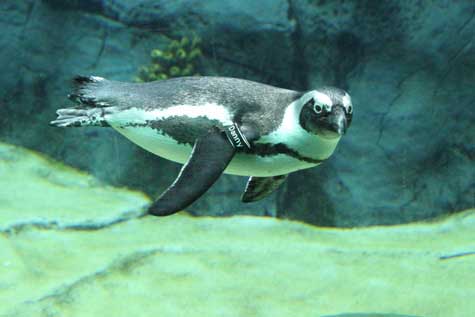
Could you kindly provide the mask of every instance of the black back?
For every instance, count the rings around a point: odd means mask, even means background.
[[[299,98],[303,94],[292,90],[283,89],[259,83],[241,79],[221,77],[182,77],[168,80],[145,83],[127,83],[104,80],[89,86],[83,93],[92,95],[94,99],[103,101],[109,105],[126,108],[135,107],[146,109],[161,109],[179,105],[201,105],[212,102],[226,107],[231,114],[235,122],[241,125],[249,125],[255,127],[262,136],[276,129],[282,120],[285,109],[291,102]]]

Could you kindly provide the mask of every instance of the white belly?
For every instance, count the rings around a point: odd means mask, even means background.
[[[283,154],[261,157],[261,156],[237,153],[226,169],[224,173],[229,174],[245,176],[258,176],[263,177],[281,175],[318,165],[304,162]],[[126,127],[122,128],[115,124],[111,123],[112,127],[131,141],[150,152],[169,160],[183,164],[187,161],[191,153],[192,146],[184,144],[179,144],[171,138],[165,135],[160,134],[154,129],[147,127]]]

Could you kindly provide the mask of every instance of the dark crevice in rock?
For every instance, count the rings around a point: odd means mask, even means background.
[[[381,117],[379,121],[379,125],[378,138],[376,143],[380,148],[381,146],[380,142],[384,131],[385,126],[385,122],[387,117],[391,111],[394,105],[403,94],[402,92],[399,92],[389,103],[386,110],[381,116]]]
[[[106,44],[108,36],[108,31],[106,30],[104,30],[101,37],[101,45],[98,51],[96,58],[94,62],[90,67],[91,68],[96,68],[99,64],[101,58],[103,54]]]
[[[365,0],[361,1],[355,1],[354,18],[353,28],[355,33],[363,35],[366,39],[371,37],[372,41],[366,43],[367,49],[371,54],[391,51],[393,46],[397,46],[405,41],[408,33],[408,24],[405,20],[405,15],[401,6],[401,2],[395,1],[384,1]]]
[[[39,113],[41,111],[48,109],[49,103],[48,96],[48,84],[50,81],[50,76],[39,74],[35,79],[33,83],[33,94],[35,98],[34,101],[35,101],[35,105],[34,109],[35,113]]]
[[[475,255],[475,251],[471,251],[467,252],[457,253],[449,255],[444,255],[439,257],[439,260],[446,260],[450,259],[457,258],[465,256]]]
[[[447,62],[445,66],[446,71],[440,76],[433,93],[434,98],[438,93],[440,91],[440,87],[445,83],[446,79],[451,72],[454,68],[453,65],[465,51],[469,50],[472,46],[473,42],[473,38],[470,38],[470,40],[462,45],[453,55],[454,56],[449,57]],[[475,17],[475,5],[469,18],[460,26],[455,34],[460,35],[471,23]]]
[[[426,176],[434,176],[434,171],[440,174],[442,170],[449,171],[452,167],[458,163],[454,162],[453,151],[454,147],[463,155],[462,151],[463,145],[458,146],[456,145],[449,149],[445,143],[439,143],[436,148],[426,154],[424,159],[417,161],[411,168],[411,174],[410,179],[407,183],[410,187],[408,191],[410,198],[398,205],[400,209],[406,209],[414,203],[418,203],[423,200],[422,196],[427,193],[428,187],[425,182]],[[461,210],[473,207],[475,200],[474,185],[473,183],[466,186],[465,189],[459,188],[452,193],[452,195],[446,196],[443,192],[443,187],[440,188],[439,194],[431,194],[433,200],[437,200],[439,204],[443,204],[444,213],[451,214],[455,213]],[[430,212],[427,211],[423,214],[414,216],[410,219],[413,221],[428,219],[432,217],[440,216],[440,212],[436,211]],[[474,198],[471,202],[466,198],[470,196]],[[401,165],[399,161],[394,161],[394,163]]]
[[[53,0],[43,0],[46,4],[55,9],[64,10],[72,10],[79,11],[103,18],[103,19],[120,24],[128,28],[135,28],[150,32],[158,32],[165,33],[173,29],[166,23],[160,20],[156,20],[153,22],[135,20],[137,13],[133,9],[125,14],[120,14],[126,10],[115,3],[105,6],[104,2],[100,0],[88,0],[84,1],[80,0],[69,1]]]
[[[455,144],[454,143],[453,148],[459,151],[459,153],[466,157],[469,160],[474,161],[475,159],[475,144]],[[471,105],[475,104],[475,101],[472,101],[474,102],[469,105]]]
[[[459,50],[452,56],[448,59],[446,66],[446,70],[440,77],[435,87],[433,95],[435,97],[441,89],[440,89],[444,83],[445,83],[447,78],[453,70],[455,68],[453,67],[454,63],[456,63],[460,56],[461,56],[472,47],[473,42],[473,38],[471,40],[461,46]]]
[[[58,9],[63,10],[78,10],[88,12],[104,12],[104,6],[102,0],[71,0],[67,1],[61,0],[42,0],[45,4]]]
[[[403,210],[408,208],[413,203],[418,201],[420,196],[424,191],[426,189],[425,186],[420,186],[418,181],[419,180],[415,179],[410,181],[413,183],[411,183],[412,187],[410,193],[411,197],[407,199],[407,201],[400,204],[399,208]],[[426,216],[423,217],[426,218]]]
[[[459,28],[456,33],[457,34],[461,34],[470,23],[474,20],[475,16],[475,6],[474,4],[473,9],[471,15]]]
[[[0,228],[0,233],[9,236],[18,234],[27,229],[34,228],[44,230],[60,230],[65,231],[69,230],[74,231],[94,231],[104,229],[125,222],[132,220],[141,218],[148,215],[145,211],[141,213],[136,215],[130,215],[130,213],[127,213],[115,219],[105,222],[91,223],[93,222],[86,222],[74,224],[70,224],[64,225],[57,222],[59,221],[34,221],[14,224],[8,227],[4,228]]]
[[[84,276],[71,283],[57,288],[49,294],[37,299],[25,301],[23,304],[33,304],[49,300],[64,302],[70,300],[71,294],[74,290],[84,285],[86,285],[98,279],[104,278],[116,272],[128,273],[136,267],[141,265],[148,259],[159,253],[173,253],[175,254],[184,253],[184,250],[174,250],[170,248],[153,248],[155,249],[137,251],[122,257],[103,268],[90,274]]]
[[[333,85],[342,89],[348,90],[349,87],[347,77],[360,63],[364,56],[364,49],[363,45],[356,35],[349,32],[342,32],[337,36],[336,43],[337,50],[336,55],[332,60],[334,73],[334,80]],[[347,53],[351,51],[351,54]]]
[[[28,5],[28,9],[26,13],[24,26],[21,33],[21,37],[23,38],[25,34],[26,30],[28,26],[36,6],[37,2],[38,1],[34,1]]]
[[[214,47],[214,45],[210,45],[208,49],[205,45],[202,49],[204,56],[205,56],[216,61],[220,61],[234,65],[240,67],[249,71],[262,78],[272,78],[282,86],[285,87],[289,87],[293,84],[288,80],[283,78],[274,73],[267,72],[263,69],[254,65],[239,61],[232,58],[225,56],[228,54],[222,54],[219,48]]]
[[[167,23],[161,22],[149,23],[151,22],[140,22],[128,21],[116,20],[122,23],[128,27],[132,27],[149,32],[156,32],[169,37],[173,37],[173,27],[168,25]]]
[[[381,116],[379,123],[379,129],[378,133],[377,146],[384,150],[380,142],[382,138],[384,132],[385,126],[385,122],[393,107],[398,100],[403,94],[403,90],[402,90],[404,83],[410,79],[418,73],[430,66],[428,64],[424,64],[424,65],[407,74],[407,75],[400,79],[396,86],[398,93],[389,103],[387,107],[385,112]]]
[[[307,90],[309,86],[308,76],[307,72],[310,68],[306,59],[305,52],[304,39],[299,18],[292,0],[287,0],[288,4],[288,11],[287,13],[289,21],[294,21],[295,25],[294,29],[290,36],[291,41],[293,48],[293,59],[291,63],[291,81],[292,85],[289,87],[299,90]]]

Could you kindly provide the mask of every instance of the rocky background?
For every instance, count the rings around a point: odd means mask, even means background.
[[[142,190],[153,196],[165,189],[173,180],[180,166],[147,153],[109,129],[55,129],[47,126],[57,108],[65,104],[70,78],[77,74],[92,74],[118,80],[131,81],[137,74],[139,67],[149,63],[151,49],[165,47],[173,39],[195,35],[201,37],[203,54],[200,74],[239,77],[300,90],[311,89],[320,85],[335,85],[347,89],[353,97],[355,113],[351,129],[329,161],[317,168],[292,174],[284,187],[263,202],[247,205],[238,202],[246,179],[226,175],[201,199],[189,209],[198,215],[263,214],[296,219],[323,226],[356,226],[399,223],[429,218],[475,206],[475,46],[475,3],[471,1],[395,1],[227,0],[178,0],[174,1],[146,0],[5,0],[0,2],[0,63],[0,140],[38,150],[71,165],[90,172],[106,183]]]

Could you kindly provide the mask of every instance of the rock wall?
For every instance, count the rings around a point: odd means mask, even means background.
[[[348,226],[379,223],[387,224],[431,217],[446,212],[451,212],[475,205],[475,131],[473,124],[475,117],[475,66],[473,41],[475,32],[475,4],[468,2],[449,3],[441,1],[396,1],[390,2],[354,1],[335,8],[335,2],[328,2],[328,8],[318,5],[298,11],[304,42],[310,43],[306,51],[306,60],[313,61],[309,77],[311,83],[329,81],[350,90],[355,105],[354,124],[331,160],[323,168],[294,175],[291,180],[293,189],[284,196],[282,210],[309,210],[313,206],[323,206],[309,221],[326,224],[336,224]],[[305,195],[309,185],[317,189],[315,195]]]
[[[473,123],[475,119],[475,69],[473,39],[475,28],[475,4],[463,0],[454,4],[444,1],[314,1],[308,0],[218,1],[76,0],[31,0],[19,1],[7,0],[0,3],[0,36],[2,72],[0,76],[0,139],[36,149],[72,165],[89,171],[104,181],[144,190],[153,195],[165,189],[179,170],[179,166],[148,154],[108,129],[52,129],[47,124],[54,116],[54,110],[66,102],[69,79],[76,74],[93,74],[117,80],[132,80],[140,66],[148,63],[151,49],[166,46],[167,39],[195,33],[203,39],[203,74],[247,78],[285,87],[303,90],[325,85],[336,85],[349,90],[355,105],[354,123],[332,158],[320,167],[292,174],[287,183],[278,193],[258,204],[242,205],[238,199],[246,179],[226,175],[199,201],[189,209],[196,214],[224,215],[239,213],[279,215],[321,225],[344,226],[399,223],[431,217],[475,206],[475,145]]]

